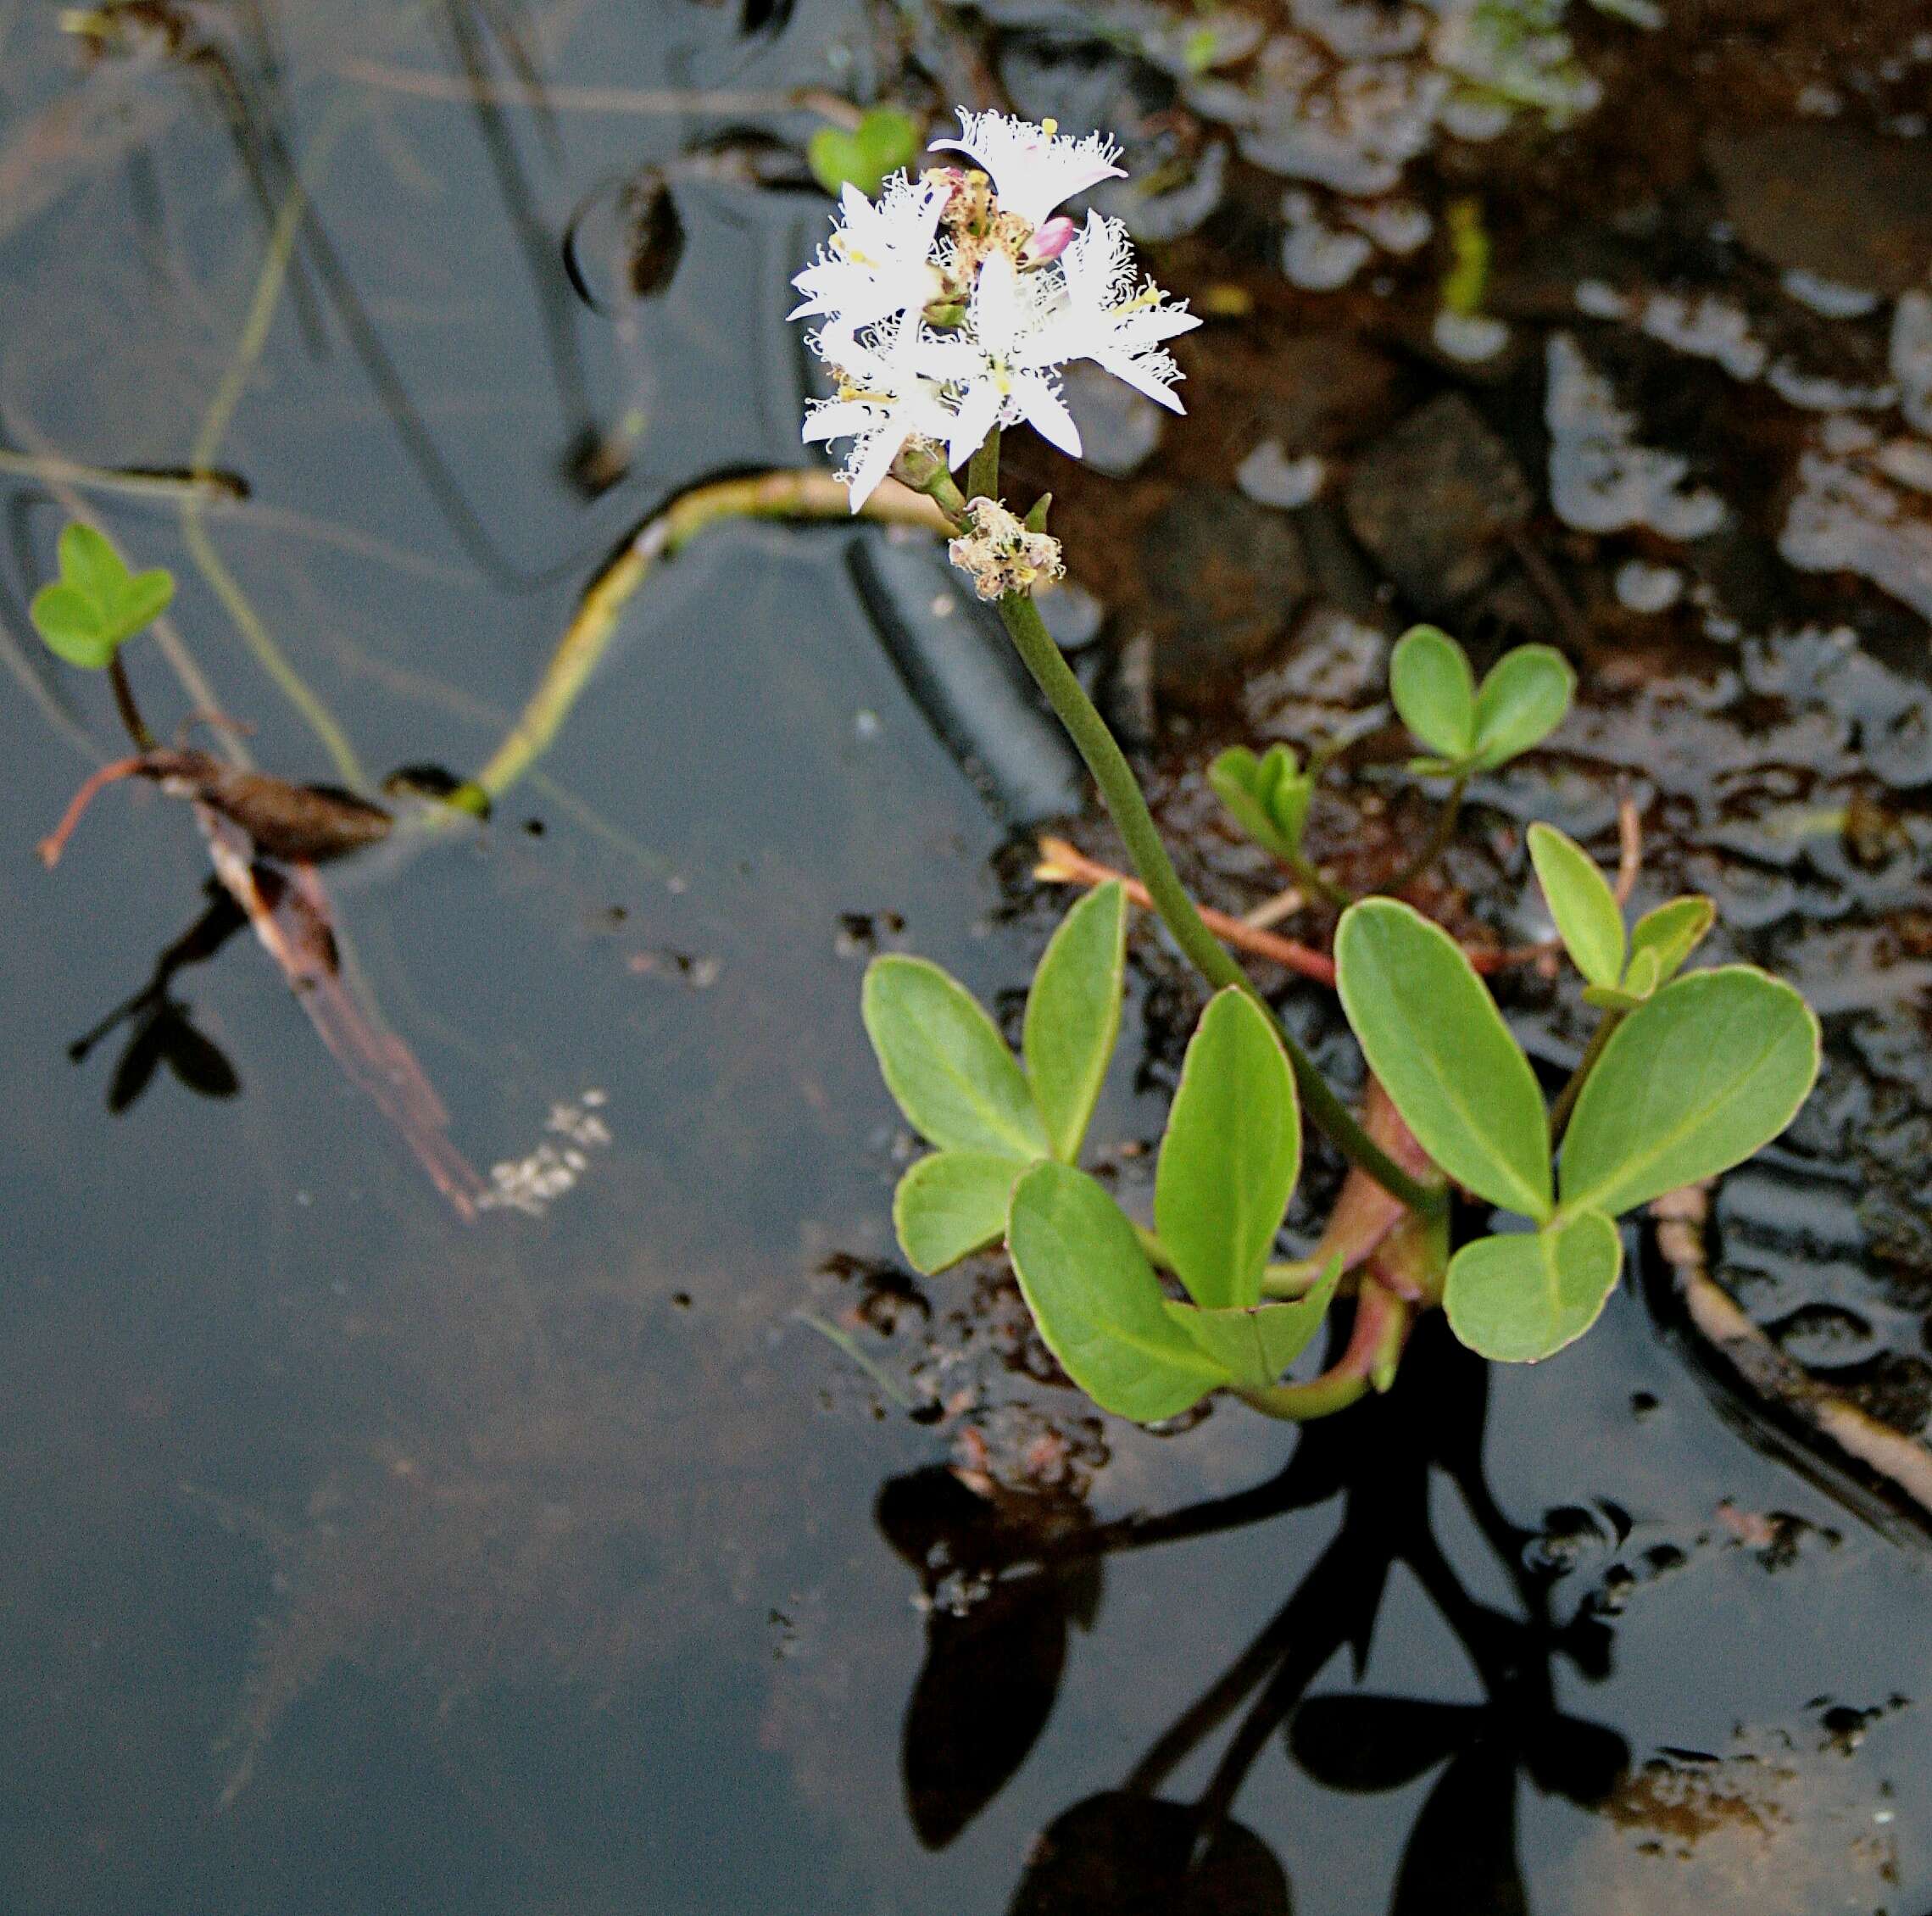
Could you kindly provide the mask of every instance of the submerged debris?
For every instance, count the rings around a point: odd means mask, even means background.
[[[333,786],[301,785],[242,767],[197,749],[166,749],[148,751],[108,766],[83,785],[58,827],[40,845],[41,857],[50,868],[58,861],[66,840],[94,796],[108,783],[133,776],[150,779],[169,795],[204,805],[244,832],[259,854],[286,862],[325,863],[379,842],[387,835],[394,821],[387,810]]]
[[[1565,522],[1580,530],[1601,533],[1642,526],[1676,539],[1707,537],[1724,524],[1725,507],[1716,493],[1688,484],[1690,462],[1684,456],[1635,443],[1636,420],[1617,404],[1611,383],[1590,366],[1572,334],[1552,332],[1546,347],[1547,377],[1545,417],[1551,435],[1549,482],[1551,506]]]
[[[1916,440],[1881,444],[1871,430],[1840,415],[1828,422],[1817,446],[1799,457],[1796,484],[1778,542],[1781,556],[1801,571],[1857,572],[1932,621],[1932,445]]]

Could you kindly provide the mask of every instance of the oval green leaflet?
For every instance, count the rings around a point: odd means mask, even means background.
[[[1817,1017],[1794,988],[1753,967],[1739,965],[1694,973],[1664,986],[1617,1026],[1578,1095],[1562,1149],[1559,1184],[1564,1211],[1588,1207],[1615,1216],[1678,1187],[1717,1175],[1750,1157],[1786,1128],[1809,1093],[1820,1066],[1820,1033]]]
[[[948,1149],[934,1152],[916,1161],[902,1177],[894,1195],[893,1215],[896,1237],[909,1262],[921,1274],[933,1275],[969,1255],[996,1243],[1005,1234],[1011,1188],[1028,1161],[1007,1156]]]
[[[1456,766],[1468,757],[1475,744],[1476,684],[1467,654],[1458,643],[1435,626],[1418,625],[1404,634],[1392,651],[1389,670],[1390,694],[1398,714],[1413,736],[1450,764]]]
[[[1028,1159],[1048,1154],[1050,1140],[1023,1075],[1005,1042],[977,1000],[942,968],[927,960],[892,954],[873,961],[866,975],[861,1000],[862,1017],[888,1088],[914,1129],[936,1147]]]
[[[1272,1021],[1235,987],[1228,987],[1211,999],[1191,1039],[1158,1160],[1155,1200],[1155,1232],[1194,1303],[1210,1308],[1253,1306],[1260,1301],[1263,1270],[1298,1177],[1300,1152],[1300,1110],[1293,1072]]]
[[[1581,846],[1556,828],[1541,822],[1530,825],[1528,836],[1533,865],[1558,933],[1574,965],[1590,984],[1606,989],[1619,987],[1623,978],[1627,941],[1621,907],[1599,867]]]
[[[1111,880],[1077,901],[1057,927],[1036,970],[1026,1006],[1022,1046],[1032,1094],[1047,1132],[1053,1155],[1066,1163],[1077,1161],[1119,1033],[1124,976],[1127,902],[1123,886]]]
[[[1380,898],[1361,901],[1342,915],[1335,940],[1338,985],[1345,1012],[1369,1064],[1423,1150],[1449,1176],[1492,1203],[1544,1222],[1551,1211],[1551,1181],[1546,1112],[1534,1072],[1466,956],[1445,932],[1402,902]]]
[[[1008,1225],[1008,1247],[1022,1290],[1044,1340],[1071,1379],[1101,1407],[1139,1422],[1153,1422],[1178,1414],[1229,1379],[1229,1373],[1169,1317],[1161,1285],[1126,1217],[1099,1184],[1072,1167],[1045,1160],[1026,1172],[1014,1189]]]
[[[1575,672],[1561,654],[1545,645],[1528,644],[1506,651],[1485,677],[1476,698],[1473,719],[1473,770],[1489,772],[1537,745],[1562,722],[1569,710],[1576,683]]]
[[[1450,1328],[1460,1341],[1479,1355],[1501,1362],[1532,1362],[1547,1357],[1584,1334],[1596,1320],[1618,1279],[1622,1259],[1621,1239],[1615,1223],[1601,1211],[1588,1209],[1562,1216],[1536,1231],[1484,1237],[1463,1247],[1450,1262],[1444,1299]]]

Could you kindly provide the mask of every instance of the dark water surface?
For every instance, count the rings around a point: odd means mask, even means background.
[[[1267,439],[1333,463],[1321,498],[1278,515],[1303,615],[1164,693],[1165,804],[1230,903],[1255,875],[1202,824],[1198,767],[1219,736],[1302,737],[1370,703],[1398,615],[1427,612],[1478,642],[1584,624],[1584,705],[1561,746],[1481,796],[1459,894],[1512,937],[1521,858],[1506,827],[1534,812],[1600,836],[1633,775],[1654,833],[1646,883],[1716,894],[1742,950],[1788,968],[1820,1000],[1833,1039],[1827,1079],[1792,1145],[1720,1197],[1721,1249],[1749,1306],[1788,1349],[1914,1434],[1931,1406],[1926,621],[1932,615],[1932,376],[1901,360],[1932,263],[1912,181],[1924,179],[1932,26],[1875,6],[1841,33],[1784,8],[1644,28],[1579,9],[1608,98],[1575,132],[1411,145],[1406,192],[1489,196],[1495,271],[1484,305],[1515,330],[1494,363],[1464,369],[1429,337],[1434,275],[1405,254],[1331,291],[1282,270],[1283,232],[1402,197],[1336,159],[1284,212],[1281,83],[1247,64],[1190,81],[1175,38],[1194,17],[1149,6],[213,5],[113,9],[97,58],[49,7],[0,4],[0,1913],[1919,1912],[1932,1907],[1932,1596],[1920,1531],[1801,1449],[1768,1446],[1676,1327],[1654,1256],[1601,1328],[1557,1362],[1484,1385],[1433,1345],[1387,1401],[1311,1434],[1223,1411],[1159,1437],[1093,1417],[1032,1347],[996,1268],[918,1287],[891,1262],[895,1119],[862,1041],[857,995],[881,944],[928,954],[988,995],[1011,990],[1038,949],[1005,831],[905,683],[906,648],[963,617],[921,550],[877,531],[732,525],[712,532],[623,612],[619,637],[538,770],[482,829],[408,833],[327,879],[359,1001],[422,1069],[461,1153],[515,1202],[462,1223],[243,930],[75,1063],[70,1043],[145,981],[203,909],[208,857],[185,807],[123,788],[48,875],[30,855],[90,764],[115,748],[99,683],[42,663],[24,609],[67,510],[25,457],[177,470],[236,363],[292,156],[309,155],[315,224],[210,464],[243,476],[203,520],[247,603],[376,777],[409,764],[470,772],[496,747],[604,558],[660,502],[703,478],[796,463],[802,373],[783,283],[821,229],[810,190],[756,189],[743,142],[672,168],[684,247],[667,284],[639,298],[611,270],[621,187],[747,114],[611,110],[560,97],[550,114],[401,92],[354,62],[455,79],[479,59],[500,86],[910,89],[920,100],[998,79],[1024,109],[1132,112],[1172,169],[1228,181],[1165,217],[1180,286],[1235,289],[1189,360],[1170,465],[1117,481],[1040,471],[1066,493],[1076,571],[1112,607],[1117,652],[1163,587],[1120,531],[1194,498],[1271,511],[1234,491],[1234,469]],[[1386,435],[1445,390],[1473,395],[1559,595],[1510,562],[1432,604],[1432,565],[1362,493]],[[181,582],[175,623],[258,762],[296,778],[342,776],[257,657],[190,542],[177,494],[85,491],[135,562]],[[1643,444],[1682,452],[1578,514],[1556,387],[1588,411],[1570,346],[1643,411]],[[1157,1129],[1173,979],[1151,941],[1138,956],[1147,1068],[1122,1070],[1095,1133],[1119,1145]],[[1824,158],[1729,149],[1675,93],[1639,105],[1676,54],[1711,53],[1739,130],[1836,130]],[[1009,807],[1064,788],[1065,767],[968,687]],[[1163,1804],[1217,1796],[1235,1824],[1183,1891]],[[150,639],[129,654],[158,731],[195,705]],[[1546,985],[1512,1007],[1559,1067],[1579,1033]],[[1807,410],[1766,390],[1779,356],[1840,383]],[[1296,31],[1396,31],[1406,15],[1309,5]],[[1834,220],[1828,166],[1907,184]],[[1657,287],[1716,296],[1701,330],[1643,304]],[[596,497],[570,478],[587,444],[619,443]],[[594,312],[570,286],[563,236],[575,226]],[[795,148],[810,114],[755,120]]]

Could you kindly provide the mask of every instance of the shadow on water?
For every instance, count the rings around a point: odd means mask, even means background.
[[[107,1098],[109,1109],[118,1115],[128,1110],[150,1085],[159,1067],[164,1062],[179,1083],[206,1097],[232,1097],[241,1089],[240,1078],[220,1047],[194,1028],[191,1007],[173,995],[173,982],[181,971],[210,961],[247,922],[246,916],[226,891],[211,880],[208,905],[196,920],[159,955],[148,982],[69,1046],[69,1055],[76,1065],[85,1061],[98,1044],[124,1026],[128,1028],[125,1043],[113,1072]]]

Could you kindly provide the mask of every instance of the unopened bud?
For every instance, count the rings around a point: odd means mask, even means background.
[[[1024,252],[1025,262],[1029,265],[1044,265],[1059,257],[1066,249],[1077,231],[1075,222],[1067,215],[1056,215],[1039,226],[1027,242]]]
[[[891,464],[890,475],[915,492],[925,493],[948,471],[943,452],[931,442],[916,437],[908,439]]]

